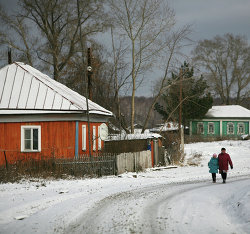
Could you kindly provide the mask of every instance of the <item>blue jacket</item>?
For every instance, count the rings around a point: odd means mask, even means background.
[[[218,159],[219,158],[214,158],[212,157],[208,163],[208,167],[210,168],[209,172],[212,173],[218,173],[219,166]]]

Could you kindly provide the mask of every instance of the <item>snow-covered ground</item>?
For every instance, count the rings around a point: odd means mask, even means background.
[[[20,183],[0,185],[0,233],[200,233],[249,233],[250,227],[250,140],[246,141],[228,141],[204,143],[185,144],[185,166],[174,168],[154,168],[138,174],[132,173],[124,174],[118,177],[114,176],[95,179],[71,180],[35,180],[31,181],[25,180]],[[227,183],[223,185],[219,174],[216,185],[211,183],[211,176],[208,172],[207,163],[213,153],[219,153],[221,147],[225,147],[230,155],[234,164],[234,169],[229,171]]]

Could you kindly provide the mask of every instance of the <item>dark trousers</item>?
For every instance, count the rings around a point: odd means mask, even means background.
[[[224,182],[225,180],[226,182],[227,174],[227,173],[221,172],[221,176]]]
[[[216,182],[216,173],[212,173],[212,178],[213,182]]]

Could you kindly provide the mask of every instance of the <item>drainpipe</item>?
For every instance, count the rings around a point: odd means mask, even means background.
[[[220,120],[220,137],[222,137],[223,131],[222,126],[223,128],[222,120]]]

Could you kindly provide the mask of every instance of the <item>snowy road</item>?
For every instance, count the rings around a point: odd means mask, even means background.
[[[65,233],[238,233],[249,233],[250,227],[250,217],[245,215],[240,206],[242,201],[246,202],[250,202],[250,179],[240,179],[224,184],[219,183],[213,184],[210,182],[185,183],[162,185],[135,190],[114,195],[104,199],[83,215],[76,223],[72,223],[66,230]],[[240,190],[240,194],[236,193]]]

